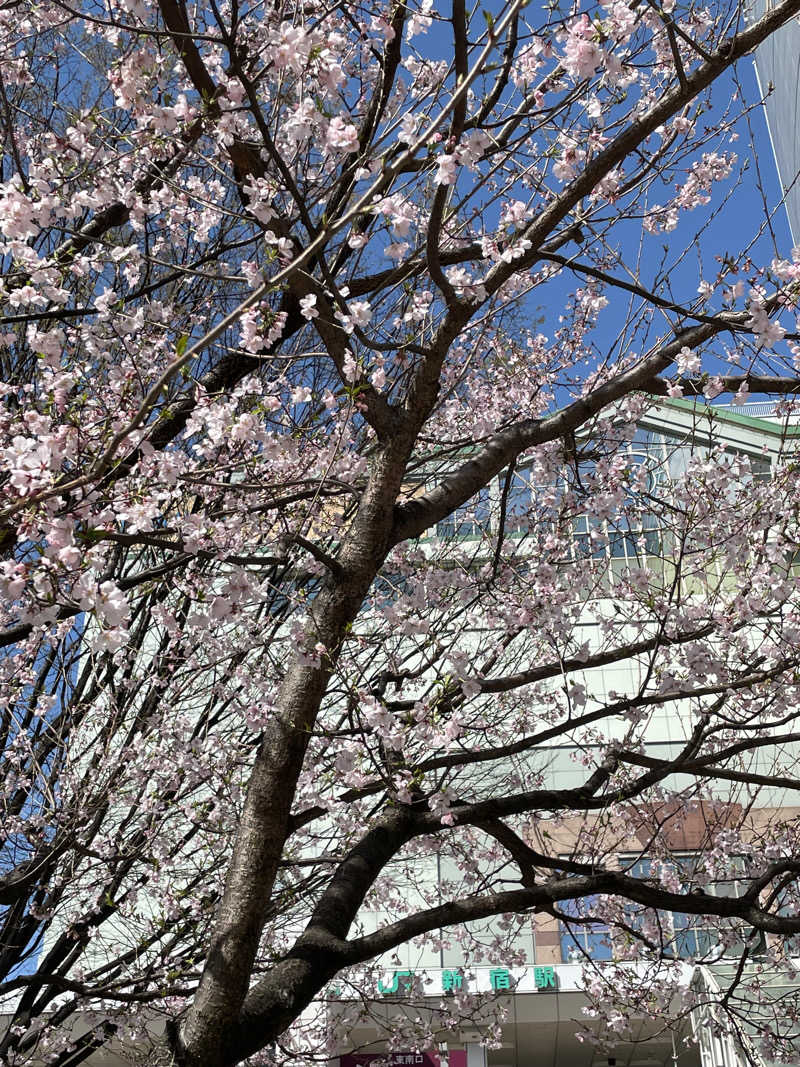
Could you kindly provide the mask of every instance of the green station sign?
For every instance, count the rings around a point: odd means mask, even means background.
[[[384,995],[394,995],[412,992],[418,973],[412,970],[395,970],[389,982],[385,984],[382,978],[378,980],[378,991]],[[446,969],[441,971],[441,993],[456,993],[462,991],[477,991],[470,988],[469,979],[462,969]],[[497,992],[514,992],[516,983],[510,969],[506,967],[491,967],[488,975],[490,990]],[[558,986],[556,967],[543,965],[533,967],[534,986],[537,991],[557,991]]]

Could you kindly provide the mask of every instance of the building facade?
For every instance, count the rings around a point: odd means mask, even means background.
[[[769,133],[794,243],[800,244],[800,110],[800,22],[794,18],[779,32],[771,36],[755,51],[755,67],[761,94],[764,99]],[[770,0],[755,0],[752,9],[752,19],[760,18],[770,8]]]
[[[511,939],[493,920],[470,924],[467,939],[441,935],[437,944],[409,942],[378,962],[355,996],[345,983],[331,986],[325,1005],[339,1033],[332,1067],[367,1067],[376,1060],[393,1067],[754,1067],[769,1064],[750,1047],[743,1051],[717,1027],[713,1009],[742,953],[736,936],[725,946],[711,927],[680,914],[658,913],[656,927],[674,991],[697,989],[697,1002],[676,1032],[667,1031],[644,1010],[628,1019],[623,1033],[603,1033],[588,1009],[587,981],[607,982],[609,1000],[617,984],[654,990],[659,982],[651,967],[625,957],[631,944],[625,934],[592,917],[592,900],[585,905],[563,905],[561,917],[544,914],[521,917]],[[641,465],[643,493],[654,500],[668,497],[670,483],[680,479],[690,460],[720,449],[745,461],[749,479],[764,478],[800,442],[800,427],[755,406],[738,409],[710,408],[675,400],[654,404],[641,419],[629,445],[627,459],[632,469]],[[690,887],[715,834],[730,824],[756,836],[761,826],[800,817],[792,792],[763,788],[745,820],[740,797],[718,784],[713,800],[679,815],[668,805],[650,804],[604,825],[604,862],[636,877],[648,877],[667,852],[680,884]],[[614,575],[642,558],[661,559],[668,568],[674,547],[655,507],[640,511],[638,523],[574,518],[570,568],[601,561],[609,578],[598,599],[612,604]],[[541,746],[516,769],[533,774],[545,788],[570,789],[582,785],[587,771],[578,757],[586,751],[562,742]],[[526,825],[526,842],[566,858],[579,857],[595,826],[590,817],[553,821],[541,817]],[[426,857],[405,872],[410,907],[444,902],[460,875],[451,859]],[[686,744],[688,726],[679,704],[654,710],[647,723],[644,753],[670,759]],[[634,659],[579,672],[576,678],[591,699],[604,700],[635,687],[647,665]],[[497,485],[483,498],[447,519],[436,536],[456,553],[481,524],[496,523]],[[535,511],[539,491],[534,474],[522,464],[509,485],[506,516],[510,535]],[[800,951],[779,978],[781,991],[800,986]],[[111,1067],[131,1060],[104,1049],[85,1061],[98,1067]],[[633,935],[651,919],[633,907],[624,917]],[[735,876],[712,887],[717,895],[738,895]],[[374,929],[395,916],[377,907],[367,919]],[[593,621],[585,624],[587,648],[593,643]],[[419,1045],[420,1020],[432,1039]],[[760,756],[754,753],[751,766],[758,770]]]
[[[564,905],[561,918],[540,914],[519,925],[510,956],[497,951],[494,922],[476,924],[467,954],[463,943],[443,935],[438,950],[409,943],[384,961],[374,981],[374,1001],[350,1001],[344,989],[333,990],[330,1010],[341,1017],[339,1067],[362,1067],[370,1062],[477,1067],[737,1067],[768,1065],[744,1027],[738,1044],[718,1027],[714,1009],[741,961],[743,944],[734,933],[725,943],[709,925],[681,914],[659,913],[654,925],[673,983],[696,992],[696,1006],[685,1014],[682,1030],[667,1033],[644,1011],[614,1037],[587,1013],[586,981],[614,984],[657,986],[653,971],[630,957],[630,941],[649,919],[633,905],[625,916],[631,935],[592,919],[592,900]],[[800,428],[790,419],[772,417],[772,404],[752,404],[743,408],[703,407],[682,400],[657,404],[644,416],[630,445],[630,463],[650,464],[653,475],[641,481],[652,495],[665,494],[692,457],[720,449],[747,460],[751,479],[768,478],[772,467],[795,448]],[[603,826],[606,860],[633,877],[646,878],[655,872],[664,848],[684,889],[692,886],[716,835],[730,825],[757,837],[763,827],[800,817],[795,793],[765,787],[745,815],[742,795],[715,782],[714,797],[682,813],[656,803]],[[607,558],[609,578],[642,555],[668,558],[671,548],[654,511],[651,522],[645,513],[638,527],[574,520],[574,565],[603,553]],[[564,820],[533,819],[526,830],[528,843],[538,851],[576,858],[596,826],[589,817]],[[688,719],[679,705],[654,712],[647,726],[645,752],[668,758],[676,756],[687,741]],[[567,789],[579,786],[586,776],[576,750],[562,744],[537,752],[535,770],[547,788]],[[632,660],[583,672],[579,679],[587,692],[601,698],[629,690],[644,667]],[[481,524],[490,523],[497,492],[490,489],[478,503],[447,519],[439,535],[457,539],[475,537]],[[441,860],[416,872],[416,888],[430,899],[447,899],[440,888],[458,876]],[[426,1019],[440,1049],[437,1055],[397,1044],[420,1018]],[[522,469],[509,496],[507,521],[524,513],[537,489]],[[777,997],[800,987],[800,953],[780,976],[764,970],[764,984],[774,983]],[[716,896],[738,896],[741,889],[734,876],[710,886]],[[458,1014],[471,1021],[448,1025],[448,1003],[458,1004]],[[749,957],[757,962],[767,943],[748,942]],[[390,917],[374,913],[376,927]],[[754,753],[750,767],[758,769],[760,757]]]

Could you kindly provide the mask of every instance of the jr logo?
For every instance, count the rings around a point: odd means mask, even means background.
[[[378,979],[378,989],[383,994],[397,993],[399,991],[409,991],[413,985],[414,972],[409,970],[401,970],[393,972],[392,982],[387,986],[384,985],[382,979]]]

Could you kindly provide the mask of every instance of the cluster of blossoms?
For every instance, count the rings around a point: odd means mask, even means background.
[[[491,137],[483,130],[474,130],[464,136],[452,151],[445,151],[437,157],[437,169],[434,179],[437,184],[450,185],[455,184],[460,165],[474,170],[491,144]]]
[[[256,966],[281,989],[283,1015],[308,1011],[278,974],[312,908],[374,818],[431,816],[423,839],[402,844],[387,869],[443,854],[456,870],[452,895],[470,899],[507,876],[508,856],[497,840],[455,817],[462,801],[546,789],[552,749],[533,744],[542,731],[571,750],[572,771],[586,779],[606,756],[643,752],[653,707],[705,708],[699,677],[725,702],[720,732],[752,738],[751,724],[797,714],[796,662],[781,674],[800,633],[796,581],[786,564],[800,546],[794,469],[757,484],[755,463],[705,443],[659,472],[636,456],[633,442],[660,373],[626,384],[675,337],[660,287],[669,283],[682,325],[696,309],[695,280],[656,275],[649,232],[674,228],[682,211],[704,211],[736,159],[710,145],[675,65],[664,13],[614,0],[557,18],[522,7],[463,32],[469,84],[459,82],[459,62],[424,55],[445,38],[409,44],[441,18],[449,36],[460,28],[429,1],[348,11],[311,1],[294,13],[245,4],[234,27],[227,5],[178,5],[192,32],[172,31],[166,4],[110,0],[104,21],[46,1],[0,10],[3,85],[15,87],[0,196],[3,296],[0,558],[4,654],[0,659],[0,696],[11,713],[0,826],[38,881],[17,932],[19,945],[59,941],[54,975],[12,963],[6,977],[39,990],[41,1010],[11,1033],[19,1059],[44,1047],[54,998],[75,987],[76,1012],[109,999],[93,953],[117,961],[121,939],[138,949],[120,964],[118,1021],[142,995],[146,1009],[185,1018],[236,839],[257,749],[269,765],[278,726],[300,722],[265,808],[292,811],[270,899]],[[800,278],[797,253],[760,272],[742,259],[699,290],[705,301],[721,293],[723,315],[706,306],[710,337],[735,315],[764,347],[780,346]],[[738,333],[729,352],[712,339],[680,347],[677,374],[699,379],[709,401],[725,391],[723,374],[703,374],[707,351],[737,368],[767,364]],[[677,14],[678,52],[689,72],[705,60],[686,45],[729,30],[703,8]],[[636,776],[633,761],[607,779],[608,819],[643,819],[671,791],[659,781],[636,812],[616,800]],[[392,920],[416,910],[391,873],[376,878]],[[788,831],[748,853],[749,875],[796,846]],[[614,342],[603,320],[623,278],[629,310]],[[617,689],[601,692],[592,673],[595,656],[619,666]],[[733,832],[717,838],[704,879],[720,874],[720,851],[748,844]],[[682,892],[675,868],[659,856],[650,886]],[[515,920],[500,916],[488,940],[498,952],[512,936]],[[310,1061],[309,1040],[281,1033],[274,1043]],[[625,904],[608,897],[597,906],[609,923],[625,923]],[[598,856],[603,844],[585,828],[575,855]],[[667,1014],[672,995],[651,982],[651,1001]],[[612,1008],[605,1022],[618,1035],[631,1014]],[[647,500],[676,471],[669,502]],[[540,810],[528,810],[520,833],[535,832]],[[657,937],[656,913],[643,917],[641,931]],[[634,231],[644,251],[627,259]],[[462,929],[452,939],[479,951]],[[674,115],[652,117],[674,98]]]
[[[596,42],[597,29],[585,13],[570,24],[567,31],[562,64],[567,73],[577,80],[591,78],[604,59],[603,51]]]
[[[346,311],[337,308],[336,315],[346,333],[351,335],[356,327],[362,329],[369,325],[372,317],[372,310],[368,301],[362,300],[350,300],[346,306]]]
[[[769,317],[769,310],[766,305],[766,293],[762,287],[753,287],[750,291],[748,305],[750,315],[746,322],[747,327],[752,330],[759,344],[765,347],[771,347],[784,338],[786,331],[780,324]]]
[[[683,186],[676,186],[676,195],[672,202],[665,206],[654,204],[650,210],[644,225],[648,232],[653,233],[673,231],[677,228],[681,211],[691,211],[702,205],[709,203],[712,185],[729,177],[737,158],[734,153],[704,153],[703,157],[692,165],[689,176]]]

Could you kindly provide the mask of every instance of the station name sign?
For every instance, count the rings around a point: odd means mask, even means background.
[[[377,984],[378,992],[385,996],[409,994],[415,992],[431,995],[438,993],[478,992],[486,990],[486,976],[481,974],[480,979],[474,974],[456,968],[442,970],[438,977],[438,989],[433,987],[427,972],[416,972],[412,970],[395,970],[386,979],[380,978]],[[525,992],[530,991],[545,992],[558,990],[558,976],[555,967],[543,965],[529,968],[492,967],[488,969],[488,992]]]

